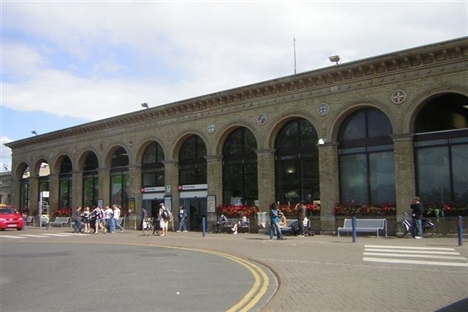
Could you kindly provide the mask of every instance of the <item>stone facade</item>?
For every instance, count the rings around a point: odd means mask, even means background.
[[[397,52],[279,78],[130,113],[17,141],[7,144],[12,150],[12,202],[19,206],[20,181],[24,168],[31,167],[30,190],[32,199],[38,191],[38,168],[43,161],[50,164],[50,194],[58,191],[60,162],[65,155],[71,159],[73,168],[74,203],[81,203],[82,185],[82,170],[85,152],[92,151],[97,155],[99,162],[99,193],[102,198],[110,198],[109,183],[109,169],[113,151],[122,146],[128,154],[130,178],[129,197],[134,198],[136,207],[142,205],[141,186],[141,165],[143,152],[150,143],[156,141],[163,148],[165,155],[165,184],[171,188],[165,193],[173,197],[173,207],[178,206],[178,153],[185,139],[194,133],[203,140],[207,148],[207,193],[222,199],[222,149],[225,138],[236,128],[245,127],[255,135],[258,147],[258,200],[260,209],[265,211],[270,203],[275,201],[274,141],[278,132],[286,122],[295,118],[304,118],[312,124],[325,144],[319,144],[319,162],[321,206],[323,212],[331,213],[335,203],[339,201],[338,145],[337,140],[338,130],[344,119],[353,112],[364,107],[373,107],[382,111],[390,120],[393,130],[396,196],[397,207],[407,207],[415,193],[415,182],[413,146],[414,121],[419,111],[433,96],[449,92],[468,96],[468,38],[454,40]],[[51,196],[50,207],[58,207],[58,196]],[[35,210],[36,200],[31,200],[31,210]]]

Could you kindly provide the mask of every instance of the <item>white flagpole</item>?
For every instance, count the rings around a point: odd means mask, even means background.
[[[293,38],[293,42],[294,54],[294,74],[296,74],[296,55],[295,40],[296,42],[295,38]]]

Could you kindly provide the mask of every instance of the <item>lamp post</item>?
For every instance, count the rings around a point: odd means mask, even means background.
[[[331,62],[335,62],[337,66],[341,60],[340,56],[338,55],[332,55],[334,56],[330,56],[329,59]]]

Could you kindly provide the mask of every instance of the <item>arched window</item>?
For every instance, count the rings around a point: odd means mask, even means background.
[[[126,211],[128,207],[128,193],[127,191],[129,183],[129,174],[128,169],[129,161],[127,151],[122,147],[118,147],[115,151],[112,157],[111,163],[110,176],[110,194],[111,196],[110,201],[111,205],[115,204],[121,207],[123,211]]]
[[[164,152],[160,144],[156,142],[152,142],[145,150],[142,160],[142,186],[144,187],[165,186],[164,163],[163,165],[164,157]]]
[[[372,204],[377,205],[390,202],[395,202],[395,189],[393,143],[391,138],[392,128],[389,120],[384,113],[377,109],[373,108],[366,108],[355,112],[348,117],[343,123],[340,128],[338,138],[339,143],[340,193],[340,198],[342,202],[353,202],[357,204]]]
[[[454,203],[462,206],[468,204],[468,97],[458,94],[445,94],[431,100],[422,108],[416,119],[414,127],[416,134],[414,138],[415,149],[416,181],[417,193],[428,208],[442,208],[442,204]]]
[[[26,212],[28,215],[33,213],[37,214],[37,212],[30,211],[30,191],[29,193],[30,187],[29,183],[30,173],[30,168],[26,165],[24,163],[20,166],[22,167],[22,171],[20,181],[20,209],[22,212]]]
[[[192,184],[207,184],[207,175],[206,152],[206,147],[202,139],[195,135],[191,135],[183,144],[180,151],[179,156],[179,184],[183,185]]]
[[[72,208],[72,164],[70,158],[66,156],[61,161],[60,167],[59,184],[59,208]]]
[[[83,168],[83,204],[82,202],[83,208],[87,206],[91,208],[97,205],[98,200],[99,196],[99,181],[98,172],[99,164],[97,156],[93,152],[89,152],[86,156],[85,162]]]
[[[245,128],[238,128],[231,133],[227,138],[223,147],[223,204],[243,204],[254,205],[258,197],[257,156],[256,152],[257,146],[255,138],[251,131]]]
[[[318,158],[318,149],[316,145],[318,140],[317,132],[311,123],[304,119],[295,119],[285,124],[278,134],[275,144],[275,191],[277,200],[285,204],[292,204],[301,200],[310,201],[320,198],[319,185]]]

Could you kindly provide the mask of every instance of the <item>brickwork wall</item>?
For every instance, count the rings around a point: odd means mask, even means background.
[[[437,56],[435,60],[426,55],[429,48],[425,47],[368,60],[360,61],[264,82],[176,103],[148,109],[80,126],[11,143],[13,154],[12,168],[13,174],[12,191],[14,204],[19,205],[20,188],[19,183],[23,169],[27,166],[33,168],[44,161],[51,165],[51,174],[56,175],[60,167],[59,160],[66,156],[70,158],[74,167],[73,178],[74,184],[81,180],[80,170],[88,152],[94,152],[99,160],[100,198],[109,198],[109,164],[114,151],[121,146],[127,151],[131,168],[141,166],[141,157],[149,142],[156,141],[163,147],[166,159],[166,185],[170,185],[174,206],[178,205],[178,153],[183,142],[191,135],[197,135],[205,142],[208,153],[208,194],[217,196],[218,204],[222,199],[222,146],[227,136],[238,127],[247,127],[257,139],[258,153],[258,178],[259,202],[263,211],[274,199],[274,142],[277,132],[289,121],[296,118],[305,118],[315,127],[319,138],[327,138],[328,144],[319,148],[319,165],[322,208],[328,213],[339,199],[338,166],[336,141],[338,130],[345,118],[355,110],[367,107],[375,107],[384,112],[391,122],[395,137],[395,159],[397,206],[405,206],[414,192],[414,174],[412,144],[411,135],[414,121],[419,111],[431,97],[448,92],[457,92],[468,96],[468,40],[464,39],[444,46],[436,45],[430,47]],[[141,205],[140,188],[141,181],[138,170],[131,170],[130,191],[135,198],[137,207]],[[403,90],[407,98],[402,103],[393,103],[392,96],[396,90]],[[37,194],[37,175],[32,172],[31,194]],[[73,196],[75,204],[81,201],[81,188],[75,184],[74,189],[80,193]],[[319,108],[324,103],[328,104],[329,112],[321,115]],[[58,183],[53,183],[52,196],[58,197]],[[439,57],[445,48],[448,58]],[[35,206],[35,196],[31,195],[31,205]]]

